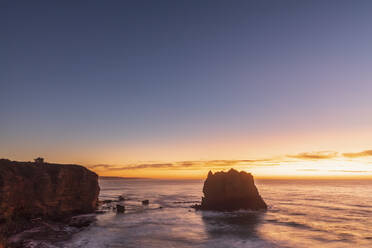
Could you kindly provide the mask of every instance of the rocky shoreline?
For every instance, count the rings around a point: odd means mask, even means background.
[[[30,223],[24,223],[24,229],[15,233],[7,238],[7,247],[20,247],[24,248],[43,247],[56,247],[55,245],[59,243],[70,239],[72,235],[80,231],[84,228],[88,226],[96,220],[96,214],[86,214],[71,217],[64,220],[59,221],[45,220],[42,219],[34,220]]]

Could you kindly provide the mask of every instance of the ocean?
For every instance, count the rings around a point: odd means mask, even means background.
[[[97,221],[73,236],[71,240],[63,243],[61,247],[105,247],[109,248],[172,247],[178,248],[195,247],[237,248],[246,247],[297,247],[372,247],[372,181],[362,180],[256,180],[256,185],[261,195],[270,208],[265,212],[241,211],[229,213],[224,213],[205,211],[196,211],[189,206],[201,202],[203,181],[199,180],[107,179],[100,179],[100,200],[117,199],[119,195],[126,198],[124,204],[127,211],[123,214],[117,214],[111,210],[97,216]],[[141,201],[147,198],[151,203],[147,206],[143,206]]]

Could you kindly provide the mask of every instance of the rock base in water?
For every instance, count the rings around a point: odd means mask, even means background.
[[[214,174],[210,171],[206,180],[204,183],[203,191],[204,195],[201,205],[195,205],[194,208],[202,210],[229,211],[233,211],[241,209],[258,210],[266,210],[267,206],[259,194],[254,182],[253,176],[249,173],[243,171],[239,172],[231,168],[228,172],[218,172]]]

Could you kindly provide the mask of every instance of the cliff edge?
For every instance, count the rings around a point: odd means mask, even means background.
[[[18,162],[5,159],[0,159],[0,224],[19,220],[17,219],[29,220],[40,217],[47,219],[52,219],[56,220],[76,214],[89,213],[94,211],[97,204],[99,191],[98,176],[93,172],[79,165],[70,165],[54,164],[41,162]]]

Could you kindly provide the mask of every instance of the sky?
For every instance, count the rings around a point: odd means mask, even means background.
[[[173,1],[7,1],[0,2],[0,157],[28,161],[40,155],[50,162],[83,164],[104,176],[185,177],[196,178],[205,176],[208,170],[218,170],[232,167],[252,172],[259,177],[312,177],[317,176],[372,177],[372,90],[372,1],[333,0],[309,1],[286,0],[232,1]],[[358,154],[351,157],[343,154]]]

